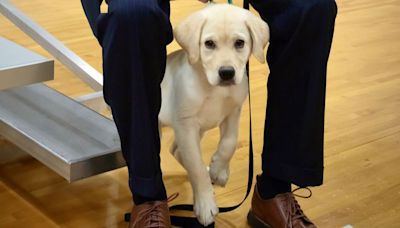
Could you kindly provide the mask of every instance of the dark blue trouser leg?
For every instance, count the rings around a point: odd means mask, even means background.
[[[160,142],[158,124],[158,116],[161,105],[161,93],[160,84],[164,75],[166,60],[166,45],[172,41],[172,30],[169,20],[169,1],[165,0],[111,0],[109,4],[108,13],[100,16],[97,20],[98,38],[103,48],[104,96],[105,100],[110,106],[120,136],[122,151],[129,170],[129,185],[136,202],[135,196],[155,200],[166,199],[166,193],[162,178],[162,173],[160,167]]]
[[[321,185],[323,180],[323,162],[324,118],[327,63],[331,45],[337,8],[334,0],[251,0],[252,5],[260,14],[263,19],[269,24],[271,36],[267,56],[270,72],[268,83],[268,97],[265,124],[264,145],[262,156],[262,164],[263,174],[300,186],[312,186]]]

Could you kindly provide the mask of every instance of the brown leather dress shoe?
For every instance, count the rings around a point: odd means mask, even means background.
[[[251,210],[249,211],[247,219],[250,226],[254,228],[316,228],[316,226],[309,220],[301,209],[293,194],[294,193],[289,193],[279,194],[273,198],[267,200],[263,200],[258,193],[257,186],[255,186],[255,190],[253,195],[252,202]]]
[[[130,218],[129,228],[167,228],[171,227],[169,209],[167,201],[157,201],[147,202],[133,207],[131,214],[131,220]]]

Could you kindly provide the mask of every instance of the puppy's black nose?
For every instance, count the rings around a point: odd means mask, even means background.
[[[220,78],[224,81],[231,80],[235,75],[235,71],[233,67],[229,66],[223,66],[219,68],[219,74]]]

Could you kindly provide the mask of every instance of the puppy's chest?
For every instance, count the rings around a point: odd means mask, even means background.
[[[204,101],[202,106],[197,114],[197,118],[200,126],[202,130],[207,130],[219,126],[222,121],[236,108],[238,108],[238,103],[233,97],[229,96],[223,97],[225,96],[209,96]]]

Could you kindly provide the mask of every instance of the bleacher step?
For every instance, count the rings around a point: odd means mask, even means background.
[[[66,179],[71,182],[121,167],[125,165],[120,149],[120,144],[118,134],[114,122],[68,97],[41,83],[7,90],[0,92],[0,135],[12,142],[50,168]]]

